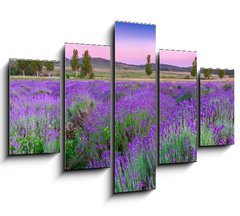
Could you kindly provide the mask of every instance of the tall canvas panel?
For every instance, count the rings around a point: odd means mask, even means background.
[[[60,151],[60,63],[55,61],[28,60],[20,59],[9,59],[9,81],[10,79],[9,90],[9,155],[17,155],[40,154],[56,153]]]
[[[160,109],[159,120],[160,124],[159,143],[159,164],[170,164],[191,162],[196,161],[197,157],[197,89],[197,53],[195,52],[174,50],[159,50],[160,74]]]
[[[115,112],[114,130],[115,134],[114,139],[114,193],[140,191],[155,189],[156,165],[156,153],[155,149],[156,143],[156,85],[155,76],[156,70],[155,66],[156,32],[156,25],[119,22],[115,22],[115,71],[114,75],[115,79],[114,88],[115,98],[114,102]]]
[[[229,145],[234,144],[234,70],[227,69],[223,69],[201,68],[200,72],[200,146],[218,146]]]
[[[65,170],[76,170],[93,169],[110,167],[110,46],[75,44],[65,44]]]

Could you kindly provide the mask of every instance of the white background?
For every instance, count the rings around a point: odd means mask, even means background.
[[[148,0],[142,1],[121,0],[117,1],[96,0],[98,1],[84,0],[53,1],[47,0],[36,1],[28,0],[0,0],[0,7],[0,89],[0,121],[0,215],[15,215],[20,216],[37,215],[124,215],[194,215],[198,216],[209,215],[240,215],[240,119],[239,109],[240,103],[239,79],[240,55],[240,16],[238,0],[216,1],[175,0],[157,1]],[[110,44],[111,29],[115,20],[151,23],[157,24],[157,48],[198,50],[198,66],[231,68],[235,68],[235,92],[236,128],[235,145],[230,147],[202,149],[198,150],[198,163],[157,167],[157,189],[151,192],[137,193],[111,196],[111,169],[62,173],[62,154],[28,157],[6,157],[7,138],[6,105],[7,100],[6,67],[9,58],[60,59],[62,49],[64,42]]]

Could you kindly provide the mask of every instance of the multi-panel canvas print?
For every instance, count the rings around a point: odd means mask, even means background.
[[[156,69],[155,64],[156,44],[155,25],[120,22],[115,22],[115,95],[115,115],[114,158],[114,193],[141,191],[155,189],[156,165],[156,153],[155,149],[156,145],[156,85],[155,77]]]
[[[200,146],[218,146],[229,145],[234,144],[234,70],[224,69],[201,68],[200,73]]]
[[[159,144],[159,164],[171,164],[189,162],[194,162],[197,158],[197,90],[197,53],[195,52],[174,50],[159,50],[160,74],[160,112],[159,119],[160,123]]]
[[[110,167],[110,46],[75,44],[65,44],[65,170],[74,170],[93,169]]]
[[[60,151],[60,63],[55,61],[28,60],[20,59],[10,59],[9,62],[9,119],[9,155],[45,154],[48,153],[56,153]]]

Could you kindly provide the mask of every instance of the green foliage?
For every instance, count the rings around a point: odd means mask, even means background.
[[[45,61],[44,64],[45,68],[49,71],[53,71],[54,69],[54,62],[50,61]]]
[[[51,73],[54,69],[54,62],[50,61],[46,61],[45,60],[44,65],[48,73],[49,77],[50,77]]]
[[[210,68],[205,68],[203,72],[204,74],[204,78],[206,79],[210,79],[212,76],[212,71],[214,71]]]
[[[42,71],[43,67],[43,62],[39,60],[36,60],[35,63],[37,74],[38,77]]]
[[[49,73],[54,70],[54,63],[53,61],[49,61],[31,60],[24,60],[20,59],[18,60],[9,62],[9,67],[10,75],[14,75],[31,76],[37,76],[37,77],[41,75],[43,69],[43,65],[45,68],[48,72]]]
[[[203,71],[204,77],[206,79],[207,79],[209,75],[209,71],[206,67]]]
[[[93,102],[91,100],[88,100],[84,101],[80,101],[78,102],[74,105],[68,108],[68,113],[70,117],[80,116],[83,113],[88,112],[89,107],[92,106]]]
[[[76,74],[76,79],[78,75],[77,72],[79,69],[80,65],[79,64],[78,55],[78,51],[79,50],[75,49],[74,48],[71,62],[71,67],[73,72],[74,70]]]
[[[212,77],[213,69],[211,68],[209,68],[209,79]]]
[[[148,76],[150,76],[152,73],[151,60],[151,55],[148,55],[147,57],[147,61],[145,71]]]
[[[201,142],[201,146],[210,146],[214,145],[214,140],[213,131],[208,129],[206,124],[204,124],[201,128],[200,138]]]
[[[192,64],[191,77],[192,75],[195,79],[197,75],[197,58],[196,56]]]
[[[89,163],[92,159],[100,161],[102,160],[102,154],[104,153],[104,149],[108,149],[110,145],[110,138],[111,134],[109,126],[99,126],[96,131],[92,132],[88,131],[84,126],[84,120],[91,112],[95,107],[94,102],[88,98],[84,101],[79,101],[67,109],[67,113],[66,140],[66,169],[86,169]],[[103,121],[106,121],[106,125],[109,125],[109,119],[103,119]],[[98,148],[99,142],[103,145],[102,148]],[[86,134],[86,136],[83,140],[83,134]]]
[[[145,111],[139,111],[138,113],[126,115],[123,121],[117,120],[116,123],[115,144],[116,152],[121,152],[127,149],[127,144],[138,134],[139,136],[143,136],[147,134],[149,132],[151,124],[152,124],[151,118],[149,112]],[[144,128],[141,127],[141,122],[143,121],[147,121],[148,125]],[[128,130],[125,129],[128,128]]]
[[[33,133],[34,134],[26,135],[25,137],[21,137],[17,138],[17,142],[21,144],[20,148],[18,150],[18,154],[39,154],[44,153],[44,149],[43,147],[45,144],[45,140],[41,139],[37,135]],[[11,146],[10,150],[11,154],[13,154],[15,150],[14,146]]]
[[[207,86],[205,89],[201,90],[202,94],[205,95],[209,94],[211,91],[209,87]]]
[[[90,73],[88,78],[90,79],[94,79],[95,77],[94,73]]]
[[[34,75],[38,76],[39,74],[39,69],[42,70],[42,64],[40,69],[40,66],[38,62],[40,61],[36,60],[32,60],[34,61],[29,62],[28,69],[29,69],[28,74]]]
[[[223,87],[225,90],[226,91],[227,91],[233,88],[231,84],[229,83],[227,83],[223,85]]]
[[[223,69],[219,69],[218,74],[219,78],[222,79],[225,75],[225,70]]]
[[[85,51],[82,57],[83,57],[82,60],[81,75],[84,77],[88,77],[86,78],[90,79],[94,78],[93,70],[92,66],[91,57],[89,54],[89,52],[90,51],[86,50]]]
[[[18,61],[17,59],[17,67],[21,72],[22,70],[22,75],[25,76],[25,71],[28,66],[29,62],[30,61],[24,60],[19,59]]]
[[[196,134],[192,134],[191,130],[185,129],[177,136],[172,131],[170,134],[168,139],[160,140],[160,143],[162,143],[161,151],[159,159],[161,164],[176,163],[185,162],[194,160],[196,159],[192,157],[191,152],[192,149],[197,149],[197,139]],[[189,141],[189,149],[186,145],[186,139],[190,140]]]
[[[81,73],[77,75],[77,78],[80,79],[84,79],[86,77]]]
[[[185,100],[188,100],[192,98],[192,94],[188,93],[186,94],[185,94],[180,97],[176,99],[176,102],[181,102]]]

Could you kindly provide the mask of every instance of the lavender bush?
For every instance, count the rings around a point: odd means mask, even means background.
[[[10,137],[9,155],[28,154],[52,153],[60,151],[59,138],[60,140],[60,81],[21,80],[10,80],[10,131],[9,129]]]
[[[138,191],[154,189],[155,185],[156,160],[155,153],[156,132],[155,99],[155,83],[151,82],[117,82],[115,86],[115,101],[116,99],[115,108],[115,193],[122,192]]]
[[[65,141],[66,151],[66,163],[65,165],[67,170],[98,168],[110,167],[110,85],[109,81],[100,81],[96,80],[88,81],[66,80],[66,92],[65,111],[66,123],[65,127],[66,133]]]
[[[160,85],[160,136],[159,159],[159,163],[162,164],[178,163],[196,161],[197,155],[196,156],[197,148],[197,111],[196,88],[196,82],[161,82]]]
[[[224,82],[220,81],[218,82],[202,82],[201,85],[200,119],[201,127],[200,146],[206,146],[229,145],[234,144],[234,82]]]

